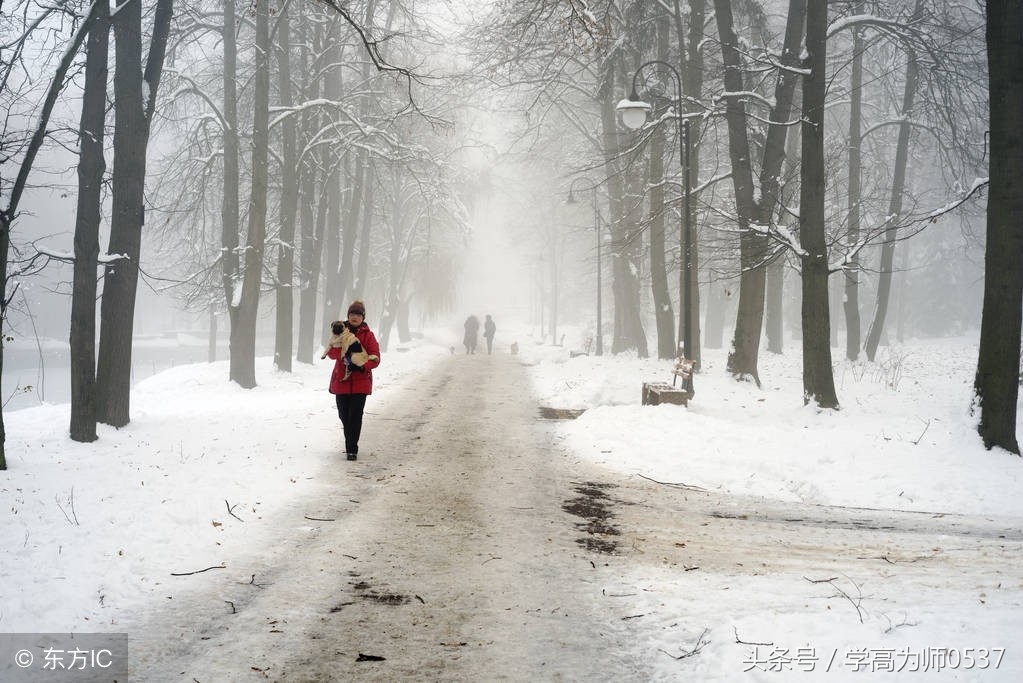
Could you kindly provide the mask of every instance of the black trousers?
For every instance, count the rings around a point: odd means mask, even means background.
[[[339,417],[342,423],[345,442],[345,453],[358,454],[358,444],[361,433],[364,410],[367,398],[367,394],[335,394]]]

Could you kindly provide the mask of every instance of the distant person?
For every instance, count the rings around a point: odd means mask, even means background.
[[[490,314],[485,315],[484,332],[483,336],[486,340],[488,355],[492,354],[492,349],[494,337],[496,330],[496,326]]]
[[[380,364],[380,349],[377,339],[365,321],[365,307],[362,301],[357,300],[352,302],[347,311],[347,332],[354,335],[368,357],[364,364],[360,366],[354,363],[346,362],[345,351],[341,347],[331,345],[326,351],[326,355],[335,361],[330,381],[329,392],[335,396],[338,413],[342,424],[345,443],[345,451],[347,460],[353,461],[357,459],[365,405],[368,395],[372,393],[372,370]]]
[[[463,345],[465,346],[467,355],[475,353],[478,340],[478,333],[480,325],[478,318],[474,315],[470,315],[466,320],[464,324],[465,333],[463,340]]]

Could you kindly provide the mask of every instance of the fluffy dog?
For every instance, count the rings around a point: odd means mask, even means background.
[[[340,348],[344,359],[346,371],[342,381],[346,380],[350,377],[353,367],[359,371],[363,371],[363,366],[370,360],[378,360],[378,356],[367,353],[346,321],[333,321],[331,325],[331,336],[321,358],[325,358],[330,348]]]

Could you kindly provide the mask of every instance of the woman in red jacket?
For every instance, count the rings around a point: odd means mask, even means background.
[[[349,307],[347,313],[349,327],[355,335],[370,358],[363,366],[346,366],[342,349],[331,347],[326,354],[335,361],[330,381],[329,392],[335,395],[338,412],[343,428],[347,460],[356,460],[358,452],[364,410],[367,396],[372,393],[372,370],[380,364],[380,350],[376,337],[365,322],[365,307],[362,301],[356,300]]]

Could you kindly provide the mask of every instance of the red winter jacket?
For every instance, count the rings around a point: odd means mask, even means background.
[[[331,394],[372,394],[372,370],[380,364],[380,360],[370,359],[363,367],[361,371],[353,367],[350,377],[342,382],[346,369],[340,348],[331,347],[326,355],[336,361],[331,376],[329,390]],[[379,345],[375,336],[365,322],[356,329],[355,333],[364,350],[371,355],[380,356]]]

